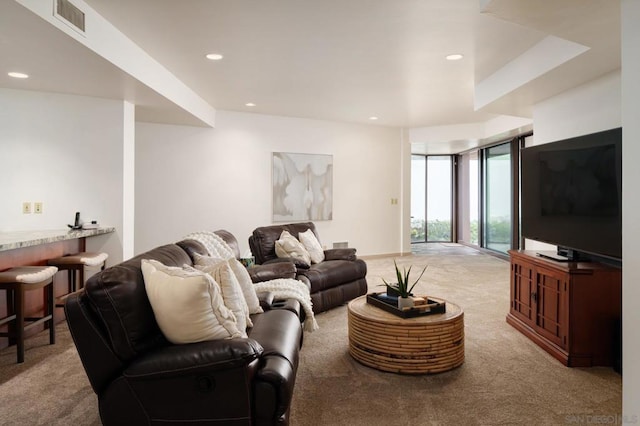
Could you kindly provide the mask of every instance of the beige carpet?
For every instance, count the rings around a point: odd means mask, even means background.
[[[26,341],[25,363],[16,365],[15,346],[3,349],[0,353],[0,425],[64,425],[100,425],[97,403],[97,399],[91,388],[71,339],[66,323],[59,323],[56,328],[56,345],[49,345],[48,332],[43,332]]]
[[[348,355],[347,306],[317,315],[320,330],[305,335],[292,406],[291,425],[541,425],[586,424],[592,416],[615,416],[621,414],[621,376],[609,368],[566,368],[506,323],[505,318],[509,305],[509,263],[463,247],[435,246],[423,255],[398,258],[399,265],[413,265],[417,273],[425,264],[430,265],[415,292],[448,299],[460,305],[465,311],[466,361],[459,369],[435,375],[410,376],[381,372],[359,364]],[[55,346],[48,346],[45,332],[29,340],[25,364],[15,365],[15,347],[0,351],[0,425],[99,425],[96,398],[89,385],[65,326],[61,323],[58,327],[59,341]],[[382,291],[380,277],[394,278],[393,259],[367,259],[369,270],[368,279],[371,291]]]

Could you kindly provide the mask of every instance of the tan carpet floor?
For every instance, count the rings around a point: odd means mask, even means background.
[[[397,258],[400,267],[412,265],[416,273],[428,264],[428,269],[414,293],[431,295],[453,301],[465,310],[465,363],[453,371],[432,375],[409,376],[383,372],[361,365],[348,355],[347,307],[343,306],[316,316],[321,329],[305,335],[292,405],[291,425],[543,425],[586,424],[596,416],[607,416],[604,420],[612,420],[621,414],[621,376],[609,368],[566,368],[504,321],[509,307],[509,263],[465,247],[450,245],[431,245],[416,255]],[[64,323],[58,325],[58,343],[48,346],[46,332],[28,339],[25,364],[15,365],[15,346],[0,351],[0,425],[98,425],[97,400],[89,385]],[[382,291],[381,278],[394,279],[393,258],[367,259],[369,291]]]

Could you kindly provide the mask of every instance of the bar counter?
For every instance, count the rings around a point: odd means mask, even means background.
[[[23,231],[0,232],[0,252],[10,250],[46,244],[56,242],[95,236],[114,232],[116,228],[110,227],[101,227],[96,229],[76,230],[63,229],[57,230],[45,230]]]
[[[32,265],[46,265],[49,259],[85,251],[87,238],[108,234],[116,232],[114,227],[101,227],[96,229],[78,230],[63,229],[55,230],[43,230],[0,232],[0,271],[19,266]],[[44,302],[43,293],[37,292],[27,292],[24,302],[28,316],[37,316],[44,310]],[[68,292],[67,283],[68,271],[59,271],[54,278],[54,296],[57,297]],[[0,318],[6,317],[9,304],[4,290],[0,295]],[[55,313],[54,322],[64,321],[64,313],[62,309],[58,308]],[[0,348],[6,347],[15,342],[9,342],[7,338],[0,336]],[[26,335],[31,335],[42,330],[41,326],[31,328]],[[8,325],[2,325],[0,329],[5,330]]]

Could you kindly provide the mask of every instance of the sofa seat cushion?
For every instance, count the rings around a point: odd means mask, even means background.
[[[310,282],[312,294],[326,289],[338,286],[342,284],[354,281],[365,277],[367,269],[364,260],[358,259],[354,261],[340,260],[326,260],[320,263],[312,265],[308,270],[299,270],[298,274],[306,277]]]

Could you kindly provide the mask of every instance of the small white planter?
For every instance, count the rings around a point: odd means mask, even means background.
[[[414,305],[413,299],[410,297],[398,297],[398,309],[409,308],[413,307]]]

